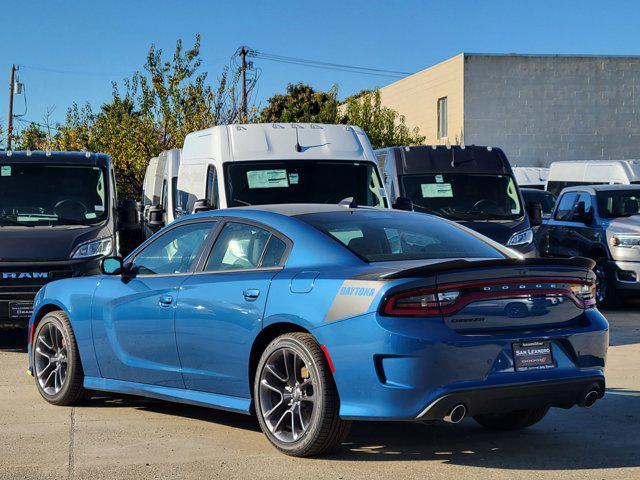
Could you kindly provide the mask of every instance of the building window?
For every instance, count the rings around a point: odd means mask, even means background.
[[[438,120],[438,138],[447,138],[448,122],[447,101],[447,97],[443,97],[438,99],[437,104],[438,112],[437,110]]]

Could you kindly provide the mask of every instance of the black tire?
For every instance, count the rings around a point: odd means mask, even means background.
[[[66,406],[77,404],[86,397],[88,392],[83,387],[84,375],[75,336],[68,317],[63,311],[54,311],[47,314],[39,323],[35,332],[32,348],[34,375],[36,385],[42,397],[48,402],[55,405]],[[49,328],[56,328],[61,332],[66,361],[66,373],[60,389],[55,393],[47,392],[42,385],[38,376],[37,357],[39,355],[36,351],[39,339]]]
[[[288,455],[298,457],[304,457],[316,455],[326,452],[338,446],[345,438],[350,428],[351,422],[343,420],[339,417],[339,398],[332,373],[322,350],[311,334],[304,333],[289,333],[278,337],[267,346],[261,357],[256,370],[254,385],[254,401],[257,417],[262,431],[273,445],[282,452]],[[313,395],[315,399],[307,424],[307,428],[297,440],[287,441],[278,438],[270,429],[264,416],[261,393],[261,381],[267,362],[280,352],[293,352],[305,363],[304,367],[308,369],[306,373],[312,381]],[[291,378],[287,372],[287,381]]]
[[[615,273],[606,268],[607,262],[607,258],[597,258],[594,272],[596,275],[596,303],[598,308],[619,308],[622,304],[622,299],[620,294],[615,287],[615,279],[611,276]]]
[[[537,423],[544,418],[550,407],[542,407],[542,408],[518,410],[504,413],[477,415],[473,417],[475,421],[484,427],[493,430],[503,431],[523,429],[531,426]]]

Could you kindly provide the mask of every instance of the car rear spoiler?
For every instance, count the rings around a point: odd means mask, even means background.
[[[461,269],[500,267],[521,267],[544,266],[569,267],[580,268],[587,270],[591,270],[595,265],[594,261],[590,259],[582,257],[574,257],[570,258],[529,258],[521,259],[513,258],[478,260],[474,260],[458,259],[437,263],[389,272],[381,275],[381,278],[388,279],[419,277],[425,274]]]

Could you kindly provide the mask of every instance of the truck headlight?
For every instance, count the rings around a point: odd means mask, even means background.
[[[73,259],[94,257],[97,256],[104,256],[109,255],[112,251],[112,240],[110,237],[106,237],[88,242],[80,245],[76,248],[71,256]]]
[[[615,247],[632,248],[640,248],[640,235],[623,235],[615,234],[610,238],[610,242],[611,246]]]
[[[533,242],[533,232],[531,229],[527,229],[516,233],[511,236],[507,243],[507,246],[512,246],[525,245],[529,244]]]

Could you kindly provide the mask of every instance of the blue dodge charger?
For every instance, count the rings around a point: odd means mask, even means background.
[[[256,415],[264,434],[280,451],[297,457],[318,454],[338,445],[345,438],[352,420],[460,421],[468,416],[487,428],[503,430],[527,427],[541,420],[551,407],[591,406],[605,393],[604,367],[608,341],[608,323],[594,306],[593,262],[586,259],[527,259],[470,230],[443,219],[426,214],[365,208],[298,204],[227,209],[187,216],[160,231],[125,259],[109,257],[102,260],[103,275],[50,282],[38,293],[30,324],[29,369],[44,400],[57,405],[72,405],[92,391],[122,392]]]

